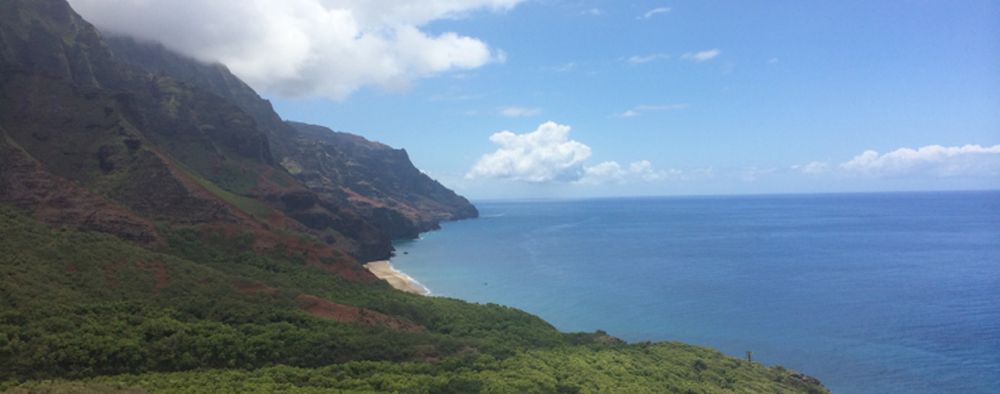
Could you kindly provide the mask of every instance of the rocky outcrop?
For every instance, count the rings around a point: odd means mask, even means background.
[[[158,237],[147,227],[150,222],[186,225],[236,225],[262,234],[275,229],[307,233],[360,260],[386,259],[391,253],[391,239],[411,237],[437,226],[437,222],[476,216],[475,207],[417,170],[404,152],[351,135],[313,126],[285,123],[260,96],[221,65],[204,64],[172,52],[159,45],[118,37],[107,38],[73,11],[64,0],[2,0],[0,6],[0,124],[9,154],[3,165],[11,169],[0,178],[5,201],[40,212],[48,205],[63,217],[45,216],[48,222],[74,225],[155,243]],[[94,209],[105,214],[83,218],[74,210]],[[75,193],[87,198],[68,198]],[[46,181],[26,182],[32,177]]]
[[[151,222],[108,200],[49,172],[9,138],[0,127],[0,203],[14,206],[32,213],[34,217],[48,223],[113,234],[123,239],[151,246],[164,242]]]
[[[476,217],[479,213],[468,201],[421,172],[412,164],[405,150],[393,148],[349,133],[335,132],[325,127],[295,122],[287,122],[300,133],[288,149],[288,156],[282,158],[281,163],[287,170],[311,189],[320,193],[344,198],[396,238],[414,237],[417,233],[436,228],[440,221],[455,220]]]
[[[315,231],[328,233],[328,239],[344,238],[338,235],[353,234],[354,242],[344,246],[363,261],[389,257],[391,239],[414,238],[421,232],[437,228],[440,221],[454,220],[475,217],[479,214],[471,203],[419,171],[410,161],[406,152],[351,134],[333,131],[325,127],[284,121],[275,113],[270,103],[259,95],[220,64],[206,64],[173,52],[156,43],[139,41],[128,37],[110,36],[106,40],[114,55],[123,62],[197,87],[224,98],[238,106],[255,121],[256,127],[267,135],[274,161],[303,185],[306,190],[276,190],[260,187],[252,192]]]
[[[261,97],[249,86],[230,72],[225,65],[217,63],[211,64],[203,63],[172,51],[155,42],[141,41],[130,37],[112,34],[105,36],[104,40],[119,61],[138,67],[151,73],[164,75],[224,98],[237,106],[254,119],[258,128],[265,131],[271,138],[272,150],[281,154],[283,146],[281,137],[293,136],[295,132],[292,128],[288,127],[275,111],[269,101]]]

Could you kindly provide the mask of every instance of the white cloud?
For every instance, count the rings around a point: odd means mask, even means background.
[[[592,151],[589,146],[569,138],[570,126],[562,125],[549,121],[538,126],[534,131],[523,134],[516,134],[510,131],[501,131],[490,136],[490,141],[499,146],[495,152],[483,155],[466,175],[466,179],[492,178],[522,181],[534,183],[557,182],[567,182],[583,185],[598,185],[611,183],[652,182],[670,179],[691,179],[705,177],[705,173],[701,172],[686,174],[679,170],[656,170],[648,160],[636,161],[624,166],[615,161],[607,161],[589,167],[584,163],[591,155]]]
[[[636,117],[646,112],[663,111],[669,111],[680,110],[689,108],[689,105],[685,103],[677,103],[679,104],[656,105],[640,105],[616,115],[619,117],[626,118]]]
[[[829,163],[817,161],[813,161],[804,165],[794,165],[791,167],[793,171],[796,171],[805,174],[813,175],[827,173],[830,169]]]
[[[604,11],[599,8],[591,8],[581,12],[582,15],[599,16],[604,14]]]
[[[641,16],[636,19],[648,19],[656,15],[670,12],[672,8],[668,7],[660,7],[649,10]]]
[[[592,155],[590,147],[579,142],[569,139],[570,126],[562,125],[550,121],[542,124],[534,131],[523,134],[516,134],[510,131],[501,131],[490,136],[490,141],[499,146],[495,152],[482,156],[466,175],[467,179],[484,178],[500,178],[539,183],[557,180],[573,180],[578,179],[582,162]]]
[[[721,51],[718,49],[711,49],[697,52],[689,52],[682,55],[681,58],[685,60],[689,60],[695,62],[702,62],[707,61],[713,59],[721,54]]]
[[[763,177],[774,173],[778,170],[774,168],[760,168],[752,166],[741,169],[739,176],[740,179],[745,182],[754,182]]]
[[[568,72],[572,71],[577,68],[577,64],[574,62],[569,62],[553,67],[549,68],[553,71],[558,72]]]
[[[975,145],[953,146],[928,145],[917,149],[901,148],[882,155],[873,150],[868,150],[843,163],[838,167],[847,173],[874,176],[930,175],[937,177],[978,176],[1000,176],[1000,145],[987,146]]]
[[[771,58],[766,62],[769,64],[777,64],[779,62],[779,58],[778,58],[774,57],[776,58]]]
[[[511,106],[501,108],[497,111],[503,116],[508,117],[526,117],[535,116],[541,113],[541,108],[534,108]]]
[[[671,57],[667,54],[657,53],[646,55],[638,55],[632,56],[626,59],[627,62],[631,64],[643,64],[662,59],[668,59]]]
[[[672,169],[665,171],[660,171],[653,168],[652,163],[645,160],[630,163],[628,167],[624,167],[615,161],[609,161],[603,162],[594,166],[584,167],[582,176],[575,182],[580,184],[595,185],[612,183],[621,184],[638,181],[647,182],[653,182],[673,178],[678,178],[682,176],[682,172],[678,170]]]
[[[104,30],[161,42],[171,48],[206,62],[221,62],[254,87],[270,93],[291,97],[323,96],[341,100],[363,86],[376,86],[391,90],[406,89],[413,80],[449,71],[477,68],[492,62],[502,62],[506,55],[478,39],[451,32],[432,34],[422,31],[422,27],[436,20],[461,18],[480,10],[500,12],[514,8],[521,0],[430,0],[418,2],[401,2],[393,0],[170,0],[70,0],[73,6],[86,18]]]

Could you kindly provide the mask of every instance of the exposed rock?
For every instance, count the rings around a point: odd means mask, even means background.
[[[2,128],[0,128],[0,203],[9,204],[34,213],[35,217],[47,223],[70,226],[82,229],[109,233],[124,239],[148,245],[162,244],[162,239],[151,222],[110,201],[83,188],[66,179],[53,175],[45,170],[43,166],[10,140]]]
[[[292,156],[282,159],[296,163],[301,169],[295,176],[312,190],[333,195],[346,195],[348,201],[358,209],[364,212],[395,238],[412,238],[419,232],[436,228],[439,221],[464,219],[478,216],[478,212],[468,201],[421,172],[412,164],[405,150],[392,148],[349,133],[335,132],[325,127],[288,121],[300,133],[288,150]]]
[[[438,222],[476,216],[475,208],[465,200],[418,171],[404,152],[355,136],[305,124],[286,124],[260,96],[221,65],[204,64],[155,45],[121,37],[104,37],[61,0],[11,0],[0,2],[0,125],[11,143],[55,182],[65,180],[142,220],[185,225],[236,224],[256,230],[277,229],[310,233],[357,259],[366,261],[389,257],[392,239],[411,237],[438,226]],[[122,236],[144,237],[145,231],[123,231],[128,220],[111,220],[107,214],[67,220]]]
[[[416,237],[419,232],[437,228],[440,221],[475,217],[479,214],[470,203],[417,170],[410,161],[406,152],[350,134],[334,132],[324,127],[283,121],[273,110],[272,106],[221,64],[206,64],[173,52],[156,43],[138,41],[129,37],[110,36],[105,39],[116,57],[121,61],[202,89],[227,99],[238,106],[255,121],[257,128],[267,135],[270,148],[285,174],[291,175],[316,196],[319,208],[307,204],[312,198],[293,188],[259,185],[251,194],[261,198],[317,232],[330,231],[351,236],[340,244],[361,260],[372,260],[389,257],[391,251],[390,240]]]

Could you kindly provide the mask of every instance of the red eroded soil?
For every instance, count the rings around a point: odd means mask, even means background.
[[[280,291],[276,288],[259,283],[254,283],[239,281],[233,284],[236,290],[242,294],[251,295],[262,294],[271,296],[275,295]]]
[[[34,217],[43,222],[56,225],[66,225],[78,228],[111,234],[123,239],[137,242],[146,245],[161,245],[164,241],[150,221],[101,196],[91,192],[69,180],[55,175],[46,170],[43,166],[8,140],[0,140],[0,203],[7,203],[21,208],[33,210]]]
[[[378,325],[388,327],[396,330],[413,332],[424,331],[424,327],[404,319],[391,316],[367,309],[335,303],[315,296],[303,294],[295,298],[305,311],[314,316],[344,322],[356,322],[371,325]]]
[[[205,231],[211,231],[220,233],[227,237],[235,237],[243,234],[250,233],[254,240],[253,248],[256,253],[264,254],[279,251],[289,256],[301,257],[305,262],[307,266],[318,268],[353,282],[372,283],[378,280],[373,274],[359,264],[356,260],[328,245],[302,239],[292,235],[280,235],[262,229],[234,224],[213,224],[205,227]]]

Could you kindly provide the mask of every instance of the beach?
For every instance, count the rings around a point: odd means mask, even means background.
[[[364,267],[374,274],[377,278],[384,280],[396,289],[419,295],[430,295],[430,290],[411,277],[402,272],[395,269],[388,260],[368,262]]]

